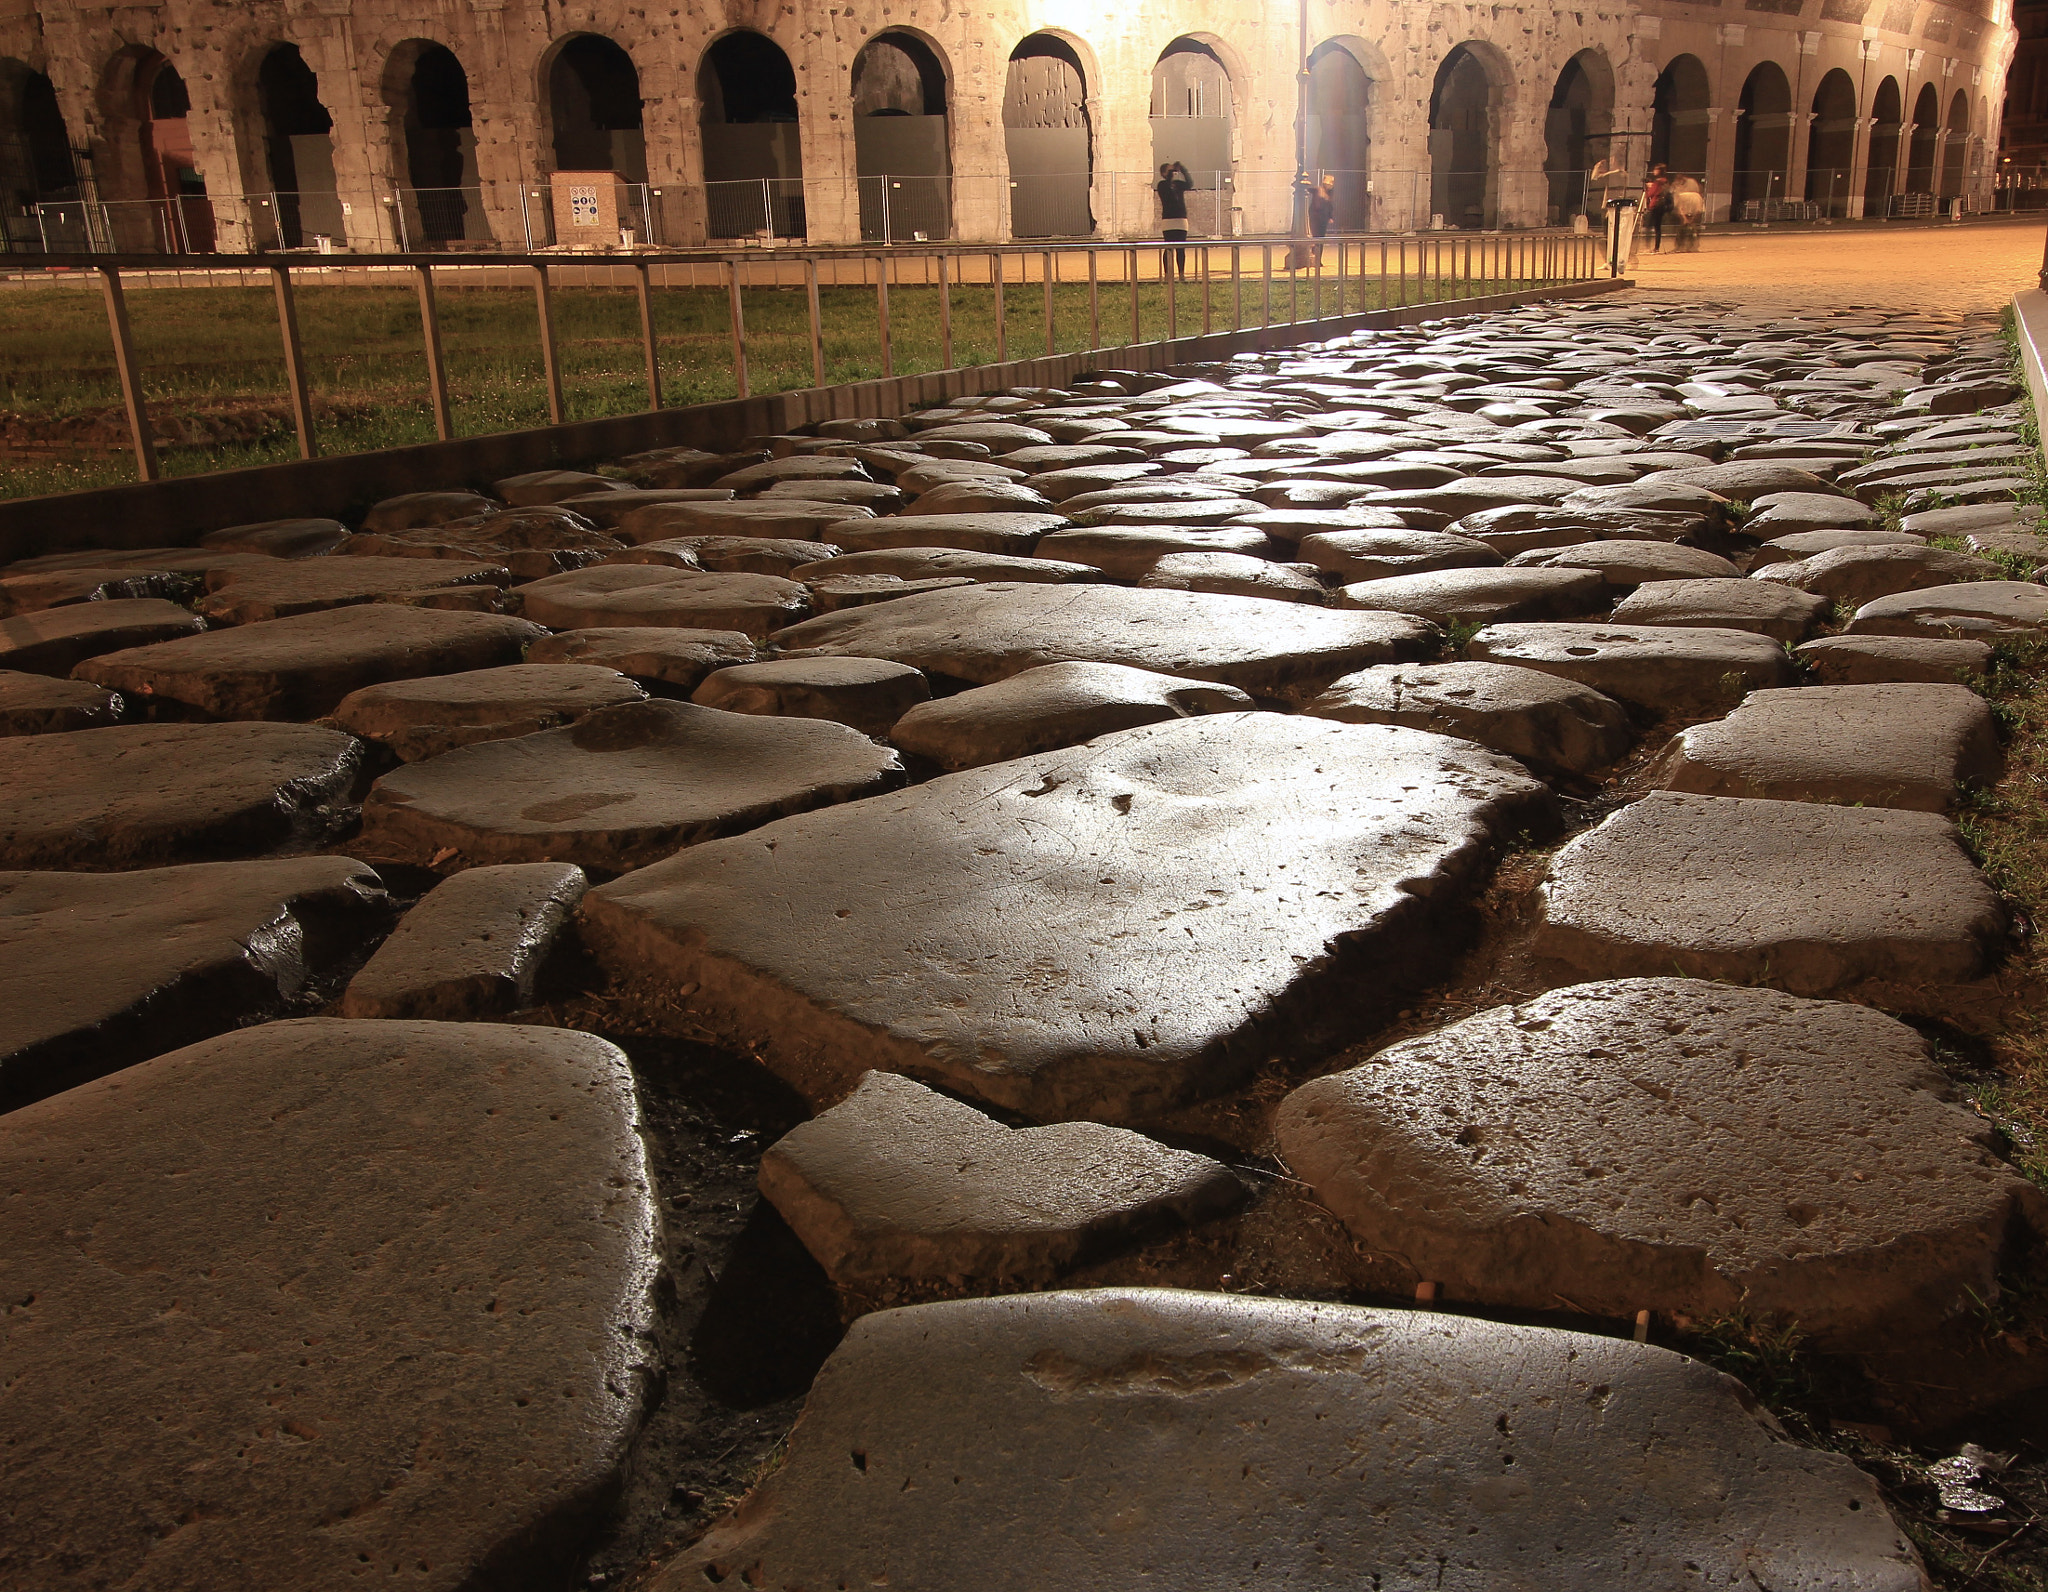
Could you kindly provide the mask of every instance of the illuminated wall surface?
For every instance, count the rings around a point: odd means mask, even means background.
[[[1294,7],[1235,0],[1114,7],[1064,0],[963,7],[947,0],[864,6],[676,10],[524,0],[423,10],[388,0],[19,8],[0,16],[0,205],[18,234],[43,206],[46,238],[90,205],[113,246],[239,250],[333,239],[340,247],[513,247],[557,241],[557,171],[604,174],[603,217],[671,247],[731,238],[894,239],[1156,236],[1158,165],[1186,165],[1190,230],[1202,237],[1287,230],[1300,143],[1312,171],[1333,176],[1334,225],[1359,230],[1560,225],[1637,185],[1653,160],[1700,180],[1715,218],[1894,215],[1986,208],[1998,179],[2004,77],[2018,42],[2009,0],[1744,0],[1645,7],[1309,3],[1304,26]],[[1607,160],[1628,174],[1605,187],[1593,175]]]

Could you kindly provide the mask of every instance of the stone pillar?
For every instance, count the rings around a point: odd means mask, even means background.
[[[862,240],[850,90],[851,56],[843,57],[836,37],[823,31],[790,56],[796,70],[806,218],[807,244],[859,244]]]
[[[1790,109],[1791,119],[1783,197],[1788,201],[1804,198],[1810,159],[1811,130],[1816,117],[1812,109],[1812,100],[1821,74],[1816,69],[1816,58],[1823,36],[1817,30],[1798,33],[1798,60]]]
[[[1874,117],[1859,116],[1855,123],[1849,193],[1847,197],[1846,214],[1848,219],[1861,219],[1865,214],[1872,131],[1877,124]]]
[[[392,147],[389,116],[374,65],[366,78],[347,0],[314,0],[300,25],[305,30],[295,41],[317,80],[321,101],[332,119],[332,156],[344,233],[338,244],[362,252],[393,252],[398,246],[392,231],[392,208],[386,204],[401,158]]]
[[[1734,130],[1739,113],[1720,106],[1710,106],[1704,111],[1709,127],[1707,175],[1704,185],[1708,220],[1728,220],[1732,194],[1734,159]]]

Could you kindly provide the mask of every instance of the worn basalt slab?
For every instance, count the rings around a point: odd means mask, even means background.
[[[410,596],[453,586],[505,586],[513,578],[503,565],[441,558],[397,558],[363,556],[273,561],[267,566],[237,566],[208,576],[208,593],[195,602],[195,611],[217,624],[237,625]]]
[[[1611,697],[1655,713],[1726,711],[1748,690],[1793,684],[1796,674],[1782,647],[1767,637],[1744,631],[1587,624],[1510,624],[1483,628],[1467,644],[1467,657],[1522,666],[1584,683]]]
[[[1918,1032],[1867,1007],[1674,977],[1582,984],[1477,1015],[1298,1088],[1281,1105],[1275,1125],[1284,1162],[1369,1250],[1396,1254],[1455,1301],[1547,1310],[1562,1296],[1582,1310],[1624,1319],[1641,1310],[1705,1320],[1747,1311],[1761,1318],[1795,1320],[1808,1335],[1832,1343],[1924,1333],[1997,1293],[1999,1268],[2030,1226],[2048,1227],[2048,1200],[1991,1151],[1989,1125],[1957,1101]]]
[[[878,659],[821,657],[742,664],[713,673],[692,695],[693,703],[730,712],[830,720],[875,737],[884,737],[903,714],[932,697],[925,675],[911,666]]]
[[[644,543],[612,556],[607,562],[617,564],[650,564],[682,569],[697,569],[718,573],[751,573],[788,577],[794,568],[835,556],[839,550],[834,544],[784,538],[720,536],[682,537]]]
[[[1296,557],[1347,582],[1360,582],[1445,569],[1499,566],[1500,555],[1484,543],[1466,537],[1439,532],[1384,528],[1320,530],[1300,537]]]
[[[737,1510],[655,1576],[651,1592],[687,1592],[749,1574],[760,1587],[975,1586],[1003,1592],[1166,1585],[1197,1592],[1256,1586],[1314,1589],[1507,1588],[1554,1592],[1631,1587],[1827,1587],[1833,1592],[1925,1592],[1920,1563],[1872,1480],[1838,1455],[1790,1444],[1737,1383],[1695,1359],[1627,1341],[1431,1313],[1172,1291],[1114,1289],[957,1301],[863,1316],[820,1372],[783,1462]]]
[[[220,528],[198,539],[200,548],[246,552],[290,559],[325,556],[339,550],[349,539],[348,529],[338,520],[321,518],[289,518]]]
[[[124,708],[120,696],[90,684],[17,671],[0,671],[0,738],[68,732],[118,724]]]
[[[886,657],[939,675],[986,684],[1046,663],[1065,661],[1114,663],[1229,684],[1258,696],[1289,697],[1313,692],[1340,675],[1371,664],[1412,659],[1432,650],[1438,632],[1423,620],[1398,614],[1352,613],[1229,595],[1088,585],[1055,587],[1001,582],[924,595],[810,620],[779,634],[776,644],[786,653]]]
[[[1782,643],[1801,641],[1828,614],[1828,599],[1773,582],[1735,577],[1647,581],[1614,606],[1613,619],[1619,625],[1750,631]]]
[[[1041,665],[991,685],[975,688],[910,708],[896,723],[889,736],[902,749],[954,770],[1008,760],[1078,744],[1104,734],[1173,718],[1252,709],[1252,698],[1233,687],[1112,664],[1069,662]]]
[[[1068,528],[1045,536],[1038,545],[1049,557],[1067,562],[1091,564],[1113,579],[1135,581],[1150,571],[1160,559],[1173,553],[1194,552],[1229,553],[1262,558],[1275,550],[1275,544],[1261,531],[1225,527],[1205,528],[1165,525],[1157,526],[1111,525]]]
[[[199,576],[174,571],[109,568],[85,568],[10,575],[0,579],[0,618],[70,605],[124,599],[157,598],[181,605],[189,601],[203,584]]]
[[[1755,579],[1782,583],[1851,608],[1900,592],[1995,578],[2002,573],[1998,565],[1969,555],[1922,545],[1841,546],[1794,561],[1773,564],[1755,571]]]
[[[1509,561],[1509,567],[1576,568],[1598,571],[1610,586],[1631,587],[1652,581],[1701,578],[1734,578],[1741,574],[1734,564],[1719,556],[1698,548],[1663,542],[1610,540],[1570,548],[1534,550],[1520,553]]]
[[[606,628],[641,626],[740,631],[756,641],[809,613],[810,598],[803,584],[770,574],[708,573],[659,566],[622,564],[587,567],[523,585],[514,590],[521,612],[530,620],[553,629]]]
[[[369,509],[359,529],[374,534],[443,524],[451,521],[494,512],[501,506],[497,501],[474,492],[454,490],[407,493],[380,500]]]
[[[1307,565],[1275,563],[1267,558],[1224,552],[1181,552],[1162,556],[1137,582],[1147,589],[1184,590],[1263,598],[1270,600],[1322,604],[1326,590]]]
[[[193,635],[206,629],[204,620],[177,604],[161,598],[126,598],[76,603],[0,618],[0,669],[53,676],[66,676],[81,662],[128,649]]]
[[[353,734],[385,746],[404,762],[417,762],[468,744],[523,735],[567,725],[599,708],[646,699],[647,691],[620,672],[586,664],[541,662],[511,665],[374,685],[352,693],[338,704],[330,718]]]
[[[540,976],[589,883],[581,868],[564,863],[533,863],[473,868],[441,883],[413,908],[349,983],[339,1006],[346,1018],[466,1021],[495,1017],[533,1006]]]
[[[1919,984],[1963,981],[1979,975],[2005,935],[2005,914],[1948,820],[1936,814],[1656,791],[1617,812],[1558,852],[1543,890],[1535,953],[1591,978],[1666,973],[1771,984],[1797,994],[1824,995],[1866,980]]]
[[[349,692],[377,683],[517,663],[526,645],[544,634],[540,626],[504,615],[454,612],[380,604],[269,621],[108,653],[78,666],[75,676],[123,693],[130,702],[156,697],[180,702],[218,719],[304,719],[330,712]]]
[[[349,858],[321,856],[262,861],[207,863],[110,874],[23,872],[0,873],[0,1109],[9,1109],[262,1016],[320,998],[385,927],[392,913],[380,881],[368,867]]]
[[[1346,676],[1303,706],[1303,713],[1340,722],[1394,724],[1464,738],[1547,771],[1554,770],[1584,776],[1619,759],[1634,741],[1625,708],[1587,685],[1527,668],[1484,662],[1383,665]]]
[[[1243,1201],[1243,1187],[1229,1169],[1207,1156],[1168,1148],[1128,1130],[1082,1121],[1016,1130],[902,1075],[870,1071],[847,1099],[788,1133],[763,1154],[759,1187],[835,1283],[842,1286],[965,1276],[1047,1281],[1092,1252],[1233,1209]]]
[[[9,1440],[0,1457],[12,1528],[0,1542],[0,1581],[12,1587],[353,1588],[370,1576],[430,1592],[559,1582],[608,1504],[647,1400],[658,1244],[631,1072],[617,1048],[583,1033],[499,1026],[309,1021],[273,1024],[198,1044],[18,1113],[0,1131],[0,1174],[11,1193],[1,1273],[9,1300]]]
[[[1051,559],[933,547],[879,548],[844,554],[800,566],[790,571],[791,578],[809,581],[845,576],[892,575],[904,580],[960,577],[979,582],[1004,581],[1055,584],[1105,579],[1103,572],[1094,566]]]
[[[823,538],[853,553],[898,548],[931,547],[1028,557],[1043,536],[1070,524],[1065,515],[1043,512],[976,512],[942,513],[921,512],[873,521],[851,522],[830,526]]]
[[[613,670],[656,687],[665,695],[689,694],[712,670],[754,660],[753,640],[737,631],[625,626],[582,628],[539,637],[527,648],[526,659],[534,663],[579,663]]]
[[[1991,646],[1981,641],[1919,637],[1835,636],[1804,643],[1796,649],[1798,658],[1820,681],[1829,684],[1871,684],[1920,681],[1942,683],[1956,683],[1984,673],[1991,663]]]
[[[1613,592],[1603,576],[1594,570],[1455,568],[1367,581],[1343,586],[1337,600],[1344,609],[1413,614],[1443,626],[1581,616],[1604,610]]]
[[[1806,687],[1751,692],[1726,719],[1681,730],[1649,770],[1648,778],[1660,788],[1698,793],[1942,812],[1957,802],[1966,784],[1987,784],[1997,779],[2002,757],[1989,705],[1975,692],[1960,684],[1900,683]]]
[[[0,868],[109,871],[254,856],[284,848],[317,849],[355,817],[355,804],[369,778],[365,746],[349,735],[309,725],[263,723],[171,724],[124,725],[0,740],[0,786],[8,795],[0,810]]]
[[[656,700],[600,709],[571,727],[464,747],[380,778],[364,801],[362,848],[370,854],[451,870],[486,864],[556,860],[613,873],[643,866],[687,846],[753,828],[779,816],[882,791],[901,781],[896,754],[844,726],[811,719],[777,719]]]
[[[1858,609],[1847,628],[1848,634],[1961,638],[1989,638],[2034,632],[2048,622],[2048,588],[2032,582],[1980,581],[1899,593],[1871,601]]]
[[[1233,1086],[1257,1059],[1299,1046],[1354,1004],[1373,1005],[1435,965],[1455,904],[1476,882],[1497,836],[1544,822],[1548,793],[1515,765],[1472,746],[1416,731],[1253,713],[1180,719],[1120,732],[1079,747],[943,777],[896,795],[786,821],[750,838],[692,850],[590,894],[583,906],[584,933],[611,974],[650,992],[693,984],[692,1017],[750,1048],[814,1100],[838,1099],[867,1068],[917,1075],[1034,1118],[1129,1119]]]
[[[622,516],[614,527],[617,536],[634,544],[697,535],[746,536],[816,540],[845,546],[842,537],[832,533],[842,524],[865,521],[872,512],[858,505],[781,497],[767,497],[734,501],[694,501],[651,504]]]

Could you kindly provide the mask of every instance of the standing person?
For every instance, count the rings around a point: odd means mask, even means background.
[[[1683,176],[1671,180],[1669,204],[1676,218],[1677,229],[1675,252],[1698,252],[1700,232],[1707,210],[1700,184],[1691,177]]]
[[[1671,185],[1666,166],[1660,163],[1654,166],[1645,187],[1642,202],[1647,227],[1653,246],[1653,252],[1661,252],[1663,229],[1671,210]]]
[[[1155,186],[1162,222],[1162,237],[1169,243],[1184,243],[1189,235],[1187,225],[1188,213],[1186,195],[1194,186],[1185,165],[1177,161],[1159,167],[1160,179]],[[1186,251],[1183,246],[1164,252],[1175,277],[1186,280]]]
[[[1312,190],[1308,204],[1308,221],[1311,234],[1315,241],[1313,247],[1313,264],[1319,268],[1322,263],[1324,238],[1334,215],[1334,175],[1325,174]]]

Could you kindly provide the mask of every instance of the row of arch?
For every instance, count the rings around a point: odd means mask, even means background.
[[[796,72],[785,52],[763,33],[739,29],[713,42],[696,73],[709,236],[805,233]],[[937,48],[918,33],[890,28],[867,40],[854,59],[849,84],[864,236],[951,236],[950,74]],[[1016,236],[1085,235],[1093,230],[1094,148],[1088,63],[1070,38],[1049,32],[1028,36],[1010,53],[1001,113]],[[430,246],[489,236],[481,205],[469,77],[446,45],[416,38],[389,56],[380,89],[414,234]],[[164,200],[168,247],[212,248],[211,221],[187,119],[191,101],[174,63],[148,47],[128,47],[108,66],[98,93],[107,146],[97,174],[100,197]],[[246,186],[277,195],[276,241],[297,247],[314,234],[347,235],[334,169],[333,118],[298,47],[278,43],[259,59],[253,90],[259,128]],[[1451,227],[1491,227],[1499,222],[1503,112],[1515,88],[1504,57],[1487,44],[1464,42],[1441,61],[1429,94],[1429,213]],[[1192,176],[1191,225],[1211,235],[1224,229],[1235,174],[1234,129],[1242,72],[1218,38],[1190,35],[1171,40],[1153,65],[1150,109],[1154,163],[1181,162]],[[613,172],[634,185],[648,181],[639,74],[626,49],[588,32],[560,41],[541,62],[543,136],[557,171]],[[1308,59],[1307,166],[1335,176],[1335,225],[1370,227],[1375,54],[1356,41],[1326,40]],[[1864,199],[1873,214],[1899,186],[1948,198],[1961,191],[1971,106],[1960,90],[1943,110],[1934,84],[1922,84],[1908,124],[1897,79],[1885,76],[1872,97]],[[1602,51],[1576,53],[1556,77],[1543,117],[1548,222],[1598,205],[1585,174],[1610,155],[1642,169],[1614,139],[1615,75]],[[1734,140],[1734,203],[1792,198],[1793,91],[1781,67],[1765,61],[1744,82]],[[49,80],[14,61],[0,61],[0,129],[23,151],[0,181],[60,195],[72,170],[68,140]],[[1704,177],[1712,118],[1707,71],[1696,57],[1682,54],[1656,79],[1649,158]],[[1815,86],[1803,195],[1839,209],[1856,164],[1858,88],[1839,68]]]

